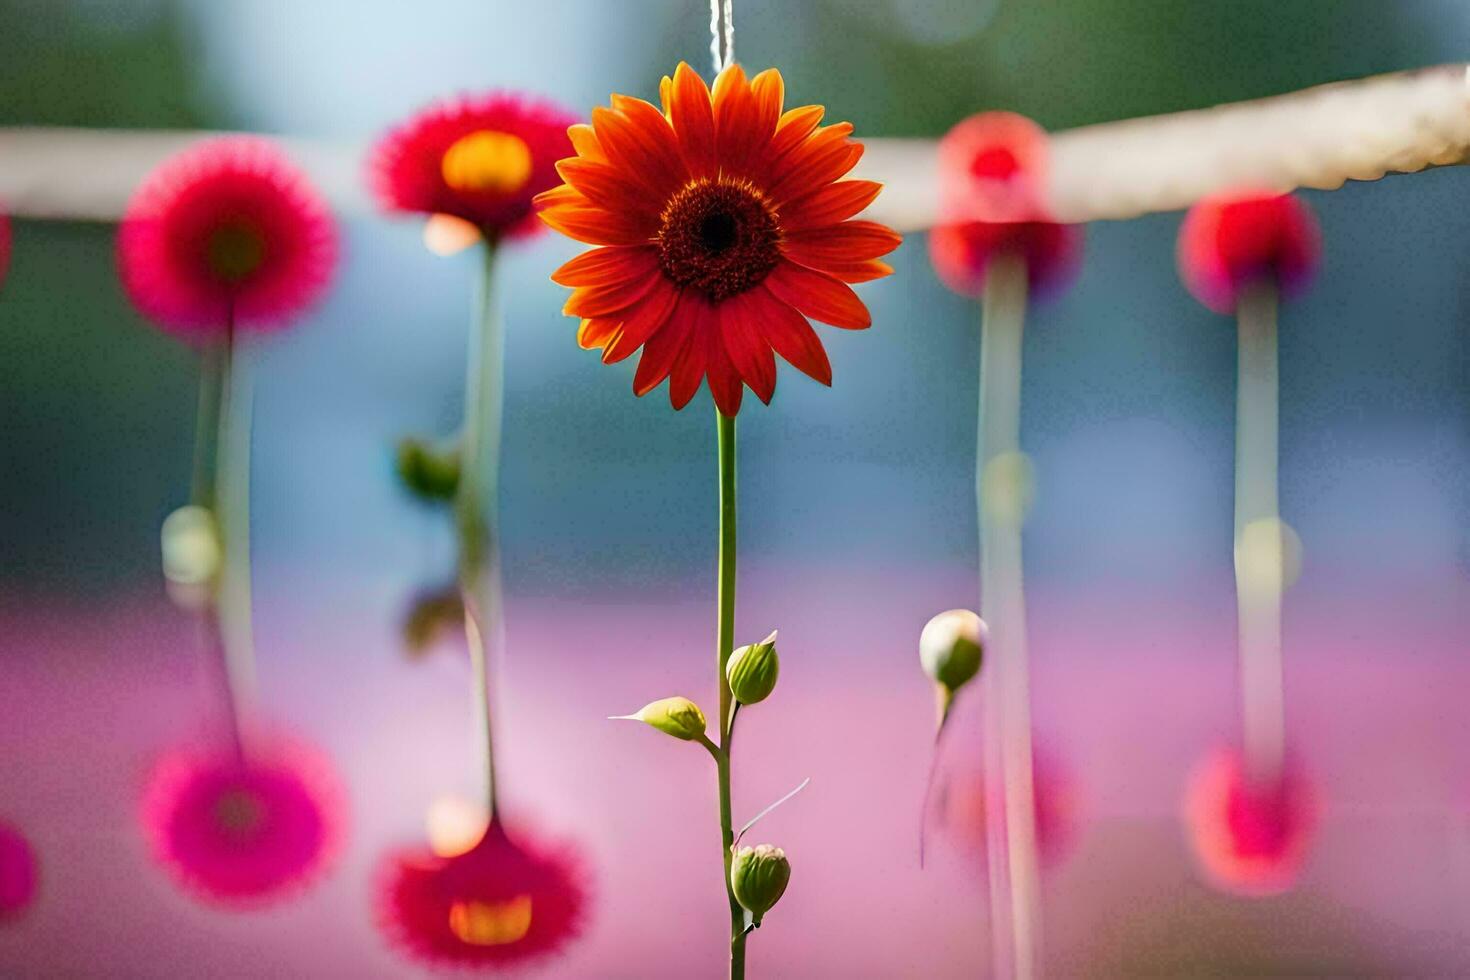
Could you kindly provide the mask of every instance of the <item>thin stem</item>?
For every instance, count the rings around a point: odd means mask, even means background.
[[[242,754],[248,741],[244,730],[250,723],[248,705],[252,702],[255,682],[251,587],[250,532],[250,495],[253,401],[249,359],[239,343],[231,307],[222,354],[218,440],[216,445],[215,494],[219,507],[218,524],[224,558],[216,598],[219,632],[231,702],[230,709],[236,744]]]
[[[722,860],[731,920],[730,957],[730,977],[735,980],[744,976],[745,945],[744,910],[735,897],[730,879],[734,835],[732,818],[730,760],[733,747],[733,726],[732,697],[726,677],[726,664],[733,651],[735,607],[737,518],[736,495],[736,420],[717,411],[717,433],[719,525],[717,588],[717,680],[719,695],[720,754],[716,756],[720,815]]]
[[[497,519],[502,409],[504,327],[494,288],[496,246],[488,240],[484,246],[482,275],[477,298],[476,321],[469,340],[463,422],[460,443],[460,480],[454,505],[459,542],[459,583],[464,610],[466,639],[471,659],[473,696],[477,730],[482,733],[486,807],[490,824],[499,816],[491,698],[489,688],[489,650],[503,648],[503,606],[498,562],[499,536]]]
[[[1242,715],[1246,770],[1253,779],[1268,783],[1279,776],[1284,752],[1281,617],[1283,578],[1281,527],[1278,514],[1279,406],[1277,296],[1273,284],[1262,282],[1243,292],[1238,307],[1238,382],[1234,541],[1238,615],[1238,636],[1242,691]]]
[[[995,670],[986,682],[986,804],[988,853],[997,976],[1033,977],[1040,933],[1024,593],[1022,579],[1021,525],[1024,513],[1025,468],[1019,445],[1022,344],[1027,295],[1027,269],[1019,256],[1000,256],[989,268],[983,306],[977,483],[981,547],[982,613],[991,628],[991,661]],[[1001,897],[1009,892],[1009,930],[1004,932]]]
[[[212,458],[218,435],[224,369],[228,362],[228,348],[220,344],[209,343],[200,351],[200,371],[189,503],[199,507],[212,508],[215,502],[215,476]]]

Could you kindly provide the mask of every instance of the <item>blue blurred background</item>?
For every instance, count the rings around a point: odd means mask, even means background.
[[[1055,975],[1224,974],[1293,968],[1358,973],[1461,972],[1470,883],[1465,696],[1470,629],[1470,354],[1463,242],[1470,241],[1470,173],[1459,167],[1306,195],[1322,222],[1326,254],[1314,289],[1282,311],[1281,509],[1304,542],[1305,574],[1287,601],[1288,712],[1329,799],[1319,871],[1269,910],[1210,895],[1194,882],[1173,816],[1185,769],[1209,745],[1234,733],[1231,544],[1235,331],[1187,296],[1172,266],[1178,214],[1090,226],[1082,278],[1027,323],[1023,439],[1036,464],[1038,493],[1026,540],[1039,725],[1075,774],[1090,826],[1047,892]],[[458,418],[474,257],[430,257],[415,222],[359,215],[343,219],[344,261],[332,296],[309,320],[259,346],[253,500],[261,702],[337,756],[353,794],[355,835],[342,871],[302,906],[228,926],[122,871],[147,860],[132,839],[128,773],[201,711],[188,632],[160,598],[157,527],[186,494],[196,370],[193,352],[147,327],[126,303],[113,272],[112,227],[17,221],[13,269],[0,297],[0,720],[0,811],[33,831],[53,895],[102,874],[123,920],[71,898],[0,935],[0,973],[104,973],[102,940],[62,943],[84,916],[96,938],[151,945],[184,914],[190,938],[118,961],[126,975],[231,972],[230,944],[259,949],[265,972],[326,976],[411,973],[372,937],[365,892],[377,851],[415,833],[434,793],[474,787],[461,663],[452,650],[415,664],[403,655],[397,627],[415,590],[449,574],[450,529],[405,498],[391,476],[393,441],[407,433],[451,434]],[[752,944],[760,976],[976,976],[986,964],[983,877],[967,857],[920,875],[909,850],[928,747],[930,699],[912,656],[918,629],[933,611],[975,604],[974,449],[979,309],[941,287],[915,234],[896,252],[894,277],[863,288],[874,329],[824,332],[835,373],[831,391],[783,368],[774,403],[741,413],[742,637],[782,627],[792,680],[752,729],[744,765],[777,764],[736,784],[750,813],[807,774],[814,786],[775,819],[799,868],[784,939],[775,915]],[[707,698],[715,510],[709,396],[675,415],[661,392],[634,400],[631,363],[606,368],[577,345],[549,274],[575,247],[548,234],[506,256],[508,340],[502,509],[510,639],[502,686],[514,797],[589,848],[601,883],[590,934],[550,976],[708,975],[717,965],[718,885],[690,881],[695,911],[641,894],[656,871],[708,859],[709,800],[675,795],[674,781],[705,790],[700,760],[596,721],[676,690]],[[437,95],[499,86],[543,93],[584,113],[614,90],[650,97],[677,60],[708,64],[708,7],[693,0],[367,3],[332,0],[0,0],[0,125],[237,129],[364,142]],[[1101,0],[1046,5],[1000,0],[736,0],[736,51],[748,67],[780,66],[792,100],[821,103],[864,136],[933,136],[980,108],[1013,108],[1054,129],[1286,92],[1310,84],[1461,59],[1470,9],[1455,0],[1239,0],[1226,4]],[[858,849],[892,849],[878,881],[839,871]],[[868,949],[848,949],[841,921],[884,918]],[[972,704],[954,758],[979,757]],[[670,855],[637,863],[668,832]],[[104,754],[70,772],[71,753]]]

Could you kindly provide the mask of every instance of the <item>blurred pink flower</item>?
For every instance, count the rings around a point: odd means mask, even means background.
[[[441,858],[426,848],[392,854],[385,865],[380,886],[378,916],[381,930],[398,946],[414,958],[433,964],[492,967],[516,965],[556,952],[580,933],[588,899],[582,858],[567,845],[548,847],[518,834],[514,841],[498,821],[491,823],[477,845],[460,855]]]
[[[36,894],[38,881],[37,864],[33,849],[23,835],[14,826],[0,821],[0,922],[19,916],[32,902]]]
[[[1052,753],[1033,744],[1033,793],[1038,857],[1044,864],[1053,865],[1064,857],[1077,837],[1079,823],[1076,785],[1071,773]],[[983,773],[976,768],[961,773],[951,779],[941,800],[943,826],[948,836],[968,851],[984,858],[987,846],[986,810]]]
[[[327,206],[307,180],[268,139],[236,136],[207,139],[163,162],[144,180],[125,210],[118,236],[119,268],[125,290],[136,308],[167,330],[197,339],[222,333],[232,319],[242,328],[279,327],[321,297],[331,278],[337,258],[336,230]]]
[[[1295,882],[1307,855],[1316,824],[1316,806],[1310,788],[1298,770],[1288,767],[1280,778],[1269,784],[1253,785],[1246,777],[1241,754],[1233,748],[1219,748],[1204,760],[1191,777],[1184,800],[1184,820],[1193,851],[1202,871],[1213,884],[1230,892],[1252,896],[1267,896],[1286,892]]]
[[[154,769],[142,799],[142,825],[154,855],[180,883],[206,899],[229,905],[266,904],[305,884],[323,869],[337,853],[343,836],[344,808],[335,778],[322,760],[300,749],[251,756],[242,762],[231,752],[208,753],[183,748],[166,755]]]

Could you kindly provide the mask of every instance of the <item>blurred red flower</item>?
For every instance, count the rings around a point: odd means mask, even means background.
[[[563,311],[582,319],[577,339],[585,349],[600,348],[605,364],[619,361],[642,349],[633,387],[640,397],[668,379],[671,404],[678,410],[688,403],[706,377],[718,411],[734,417],[746,385],[764,402],[770,402],[776,383],[775,353],[822,384],[831,384],[831,365],[807,317],[848,329],[864,329],[872,323],[868,310],[849,285],[886,276],[893,270],[878,259],[898,246],[901,237],[881,224],[850,219],[875,199],[881,185],[867,180],[841,180],[863,154],[848,122],[819,127],[823,109],[812,105],[783,111],[784,81],[774,68],[748,80],[738,64],[721,71],[712,92],[694,70],[684,63],[660,87],[662,111],[643,100],[614,94],[610,108],[594,108],[591,123],[570,130],[578,155],[557,165],[566,183],[537,197],[546,224],[594,248],[561,267],[552,279],[574,289]]]
[[[1016,254],[1025,262],[1030,290],[1035,295],[1051,294],[1068,284],[1081,266],[1082,228],[1052,221],[1046,201],[1048,139],[1045,131],[1026,118],[1009,112],[986,112],[963,120],[940,141],[939,154],[942,222],[930,232],[930,258],[941,280],[952,290],[969,297],[983,294],[991,261],[1000,254]]]
[[[1046,203],[1049,147],[1047,133],[1030,119],[1011,112],[993,111],[973,115],[954,126],[939,143],[938,154],[942,211],[950,222],[1020,223],[1046,220],[1050,214]]]
[[[580,933],[588,899],[580,857],[567,846],[549,848],[518,835],[514,841],[497,820],[490,824],[475,847],[455,856],[438,856],[426,848],[391,855],[385,866],[380,887],[378,916],[381,929],[394,943],[415,958],[432,964],[491,967],[516,965],[557,951]]]
[[[1253,784],[1247,777],[1239,751],[1221,748],[1208,756],[1191,777],[1184,801],[1184,821],[1196,857],[1208,880],[1226,891],[1253,896],[1267,896],[1285,892],[1295,883],[1307,854],[1316,823],[1315,800],[1300,772],[1288,767],[1278,779],[1266,784]]]
[[[17,916],[31,904],[37,891],[38,875],[35,854],[29,843],[16,827],[0,821],[0,922]]]
[[[554,104],[510,93],[495,93],[435,103],[381,137],[369,160],[369,179],[373,192],[384,210],[453,216],[474,225],[491,241],[527,236],[542,229],[533,213],[532,198],[559,182],[554,163],[572,150],[566,130],[577,118]]]
[[[1077,837],[1079,824],[1077,789],[1072,774],[1054,755],[1033,744],[1033,810],[1035,821],[1035,836],[1038,858],[1044,865],[1054,865],[1064,857]],[[948,836],[967,851],[984,858],[987,848],[987,825],[984,776],[980,770],[970,770],[951,780],[940,801],[943,824]]]
[[[142,824],[153,853],[178,881],[205,899],[228,905],[264,905],[306,884],[334,858],[342,839],[345,807],[337,783],[323,760],[298,748],[240,759],[231,752],[207,753],[190,749],[171,752],[156,765],[142,799]]]
[[[984,293],[989,265],[997,255],[1011,253],[1019,255],[1026,265],[1029,288],[1033,296],[1048,296],[1069,284],[1080,267],[1083,235],[1079,226],[1050,222],[1028,221],[1010,223],[972,222],[936,226],[930,233],[930,257],[937,273],[949,288],[962,295],[976,297]]]
[[[280,326],[322,296],[334,270],[337,252],[335,226],[326,205],[303,176],[270,141],[252,137],[231,136],[204,140],[162,163],[143,181],[126,208],[118,234],[119,269],[126,292],[138,310],[170,331],[199,338],[221,333],[232,323],[246,329]]]
[[[1180,273],[1188,290],[1204,305],[1219,313],[1233,313],[1242,287],[1267,278],[1287,296],[1298,294],[1309,284],[1320,259],[1321,241],[1317,223],[1307,203],[1291,195],[1249,190],[1238,190],[1203,199],[1190,208],[1180,229],[1176,251]]]

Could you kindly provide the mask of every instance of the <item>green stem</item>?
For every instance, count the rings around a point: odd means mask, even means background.
[[[720,752],[716,754],[724,877],[731,918],[730,949],[730,980],[742,980],[745,970],[745,947],[744,910],[735,897],[730,880],[733,838],[730,764],[732,751],[734,714],[725,668],[734,646],[737,517],[736,500],[736,419],[717,411],[717,440],[719,499],[719,536],[717,594],[718,616],[717,641],[717,682],[719,690],[719,716]]]
[[[470,338],[460,448],[460,479],[454,504],[459,550],[459,583],[465,616],[465,633],[471,659],[475,709],[483,736],[486,804],[490,823],[496,821],[498,803],[488,660],[492,641],[502,636],[502,596],[497,554],[499,545],[497,519],[502,409],[504,327],[494,288],[496,246],[488,239],[484,247],[482,275],[477,300],[476,323]]]
[[[254,687],[254,662],[251,587],[250,533],[250,496],[253,402],[249,360],[241,350],[231,309],[221,353],[218,422],[214,491],[218,506],[217,518],[222,548],[222,566],[215,599],[230,698],[231,720],[237,749],[243,757],[247,740],[241,729],[250,719],[247,709]]]
[[[1238,303],[1238,369],[1234,536],[1245,767],[1250,779],[1268,786],[1279,777],[1284,751],[1284,717],[1282,687],[1282,613],[1283,573],[1278,501],[1279,411],[1277,296],[1273,283],[1258,283],[1244,292]]]
[[[1019,444],[1023,334],[1028,285],[1026,265],[1020,255],[997,256],[988,271],[983,303],[977,492],[981,538],[982,615],[991,628],[989,677],[985,684],[987,729],[986,750],[986,817],[996,975],[1026,980],[1035,974],[1041,927],[1037,879],[1034,801],[1021,531],[1027,493],[1025,461]]]
[[[222,344],[210,343],[200,351],[200,373],[190,493],[190,504],[212,510],[215,502],[214,466],[211,460],[218,434],[224,371],[228,363],[228,347]]]

